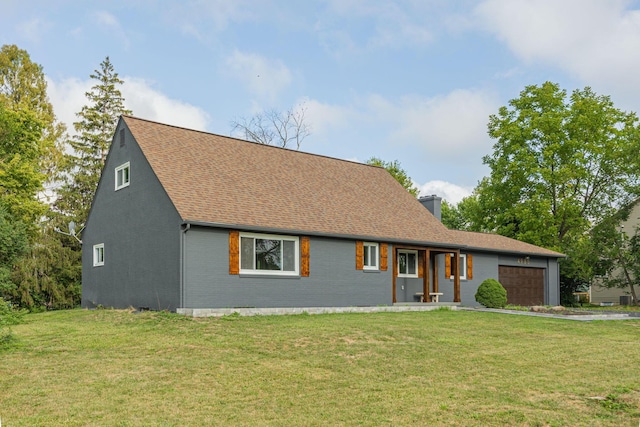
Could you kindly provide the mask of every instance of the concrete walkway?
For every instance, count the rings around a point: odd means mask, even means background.
[[[191,317],[220,317],[230,315],[250,316],[261,315],[281,315],[314,314],[351,313],[403,312],[418,311],[430,311],[442,308],[447,308],[453,310],[460,309],[460,303],[406,303],[388,306],[346,307],[310,307],[288,308],[231,308],[209,309],[198,309],[178,308],[175,312]]]
[[[490,312],[503,314],[507,314],[528,316],[552,318],[558,319],[580,321],[607,320],[640,320],[640,312],[627,312],[623,313],[617,312],[605,312],[583,311],[577,310],[569,314],[544,313],[527,311],[513,310],[466,307],[459,307],[457,310]]]
[[[209,309],[191,309],[181,308],[177,309],[177,313],[192,317],[219,317],[231,315],[247,316],[266,315],[285,315],[316,314],[349,313],[407,312],[426,311],[431,311],[443,308],[453,310],[461,310],[475,312],[490,312],[494,313],[551,318],[567,320],[583,321],[604,320],[640,320],[640,312],[622,313],[605,312],[601,313],[585,312],[585,314],[561,314],[499,309],[493,309],[477,307],[463,307],[458,303],[405,303],[389,306],[353,307],[310,307],[288,308],[231,308]]]

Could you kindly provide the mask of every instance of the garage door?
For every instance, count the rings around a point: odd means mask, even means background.
[[[540,268],[515,267],[505,266],[499,266],[499,281],[507,291],[507,300],[508,304],[525,306],[540,305],[544,305],[544,269]]]

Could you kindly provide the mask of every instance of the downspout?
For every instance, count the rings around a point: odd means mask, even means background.
[[[192,225],[188,223],[181,224],[180,253],[180,264],[179,268],[180,282],[179,286],[180,288],[180,308],[184,308],[185,298],[185,276],[186,254],[186,234],[189,230]]]
[[[550,305],[552,296],[551,295],[551,259],[547,257],[546,261],[546,265],[544,279],[545,280],[544,287],[544,297],[543,301],[545,305]]]

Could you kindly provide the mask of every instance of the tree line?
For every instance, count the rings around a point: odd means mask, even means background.
[[[47,94],[47,86],[42,66],[32,61],[28,53],[14,45],[4,45],[0,50],[0,298],[16,306],[32,310],[68,308],[79,305],[81,294],[81,245],[78,236],[68,231],[70,223],[81,225],[85,223],[94,193],[118,117],[131,112],[124,107],[124,101],[119,88],[122,83],[107,56],[91,77],[96,84],[86,93],[87,103],[77,114],[78,121],[74,123],[75,133],[70,137],[64,124],[57,120]]]
[[[494,140],[493,153],[484,157],[482,162],[490,168],[490,174],[479,182],[472,195],[455,205],[444,203],[442,210],[443,222],[451,228],[495,233],[558,251],[567,255],[560,263],[562,301],[570,302],[575,291],[598,280],[603,286],[625,288],[635,297],[635,286],[640,277],[640,235],[637,228],[622,234],[618,224],[628,217],[629,211],[640,195],[640,128],[637,114],[617,109],[609,97],[596,94],[588,87],[568,93],[556,84],[548,82],[539,85],[527,86],[520,95],[489,118],[488,134]]]

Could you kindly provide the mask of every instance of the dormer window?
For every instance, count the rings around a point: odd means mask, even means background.
[[[130,180],[130,163],[128,162],[124,164],[119,166],[115,170],[115,189],[116,191],[125,187],[129,186]]]

